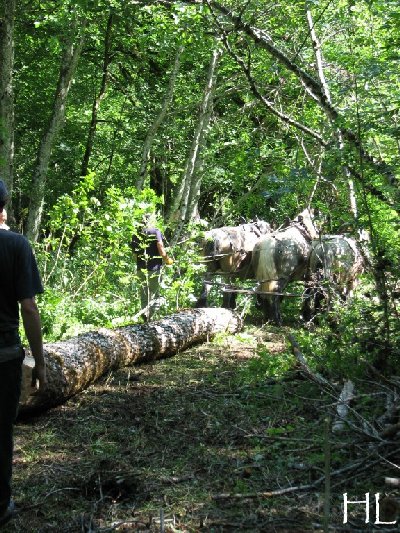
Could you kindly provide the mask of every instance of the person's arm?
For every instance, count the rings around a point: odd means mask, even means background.
[[[160,255],[165,263],[165,264],[170,265],[174,262],[173,261],[167,254],[162,241],[158,240],[157,243],[157,248]]]
[[[43,347],[41,325],[40,315],[34,298],[27,298],[20,301],[22,319],[24,328],[35,363],[32,373],[32,383],[35,384],[37,379],[39,382],[39,390],[43,390],[45,387],[47,382],[46,373],[46,367],[43,352]]]

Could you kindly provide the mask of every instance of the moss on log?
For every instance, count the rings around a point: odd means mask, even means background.
[[[171,356],[197,343],[204,342],[218,333],[240,331],[242,324],[240,317],[229,309],[213,308],[202,308],[185,310],[148,324],[127,326],[111,330],[103,328],[97,331],[89,332],[67,340],[49,344],[45,344],[44,348],[48,378],[48,387],[44,393],[33,392],[30,385],[33,362],[28,356],[24,362],[23,383],[20,404],[20,414],[25,414],[32,411],[43,410],[63,403],[72,396],[80,392],[108,371],[142,362],[155,360]]]

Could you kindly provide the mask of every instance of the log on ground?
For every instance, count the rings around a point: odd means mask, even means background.
[[[242,322],[239,316],[230,310],[218,308],[187,309],[157,321],[141,325],[132,325],[114,329],[101,329],[83,334],[65,341],[45,344],[44,349],[47,368],[48,386],[43,393],[31,391],[32,360],[27,356],[23,370],[23,383],[20,404],[20,414],[47,409],[63,403],[69,398],[85,389],[108,371],[138,363],[169,357],[195,344],[206,341],[219,333],[226,332],[235,333],[241,329]]]

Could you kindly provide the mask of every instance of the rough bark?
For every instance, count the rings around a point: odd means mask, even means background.
[[[108,371],[137,363],[169,357],[197,343],[206,341],[219,332],[238,332],[242,325],[240,317],[230,310],[217,308],[189,309],[148,324],[127,326],[113,330],[103,329],[83,334],[69,340],[45,345],[44,349],[48,373],[48,389],[43,393],[35,392],[32,396],[31,381],[32,360],[27,356],[24,366],[23,388],[20,405],[20,413],[42,410],[64,403],[67,399],[83,390]]]
[[[31,191],[31,198],[28,217],[26,235],[32,241],[36,241],[38,237],[44,204],[46,180],[51,153],[55,139],[64,122],[67,97],[71,86],[78,61],[83,45],[86,22],[85,20],[77,23],[78,28],[75,32],[73,31],[65,46],[62,57],[59,77],[55,95],[54,103],[49,123],[40,143],[33,180]]]
[[[293,353],[297,360],[299,364],[301,372],[321,387],[328,390],[332,390],[333,388],[331,384],[320,374],[312,371],[307,362],[304,356],[300,350],[297,342],[292,334],[289,334],[287,337],[291,345]]]
[[[173,68],[166,93],[160,111],[149,129],[147,133],[143,148],[141,165],[139,175],[136,183],[136,187],[140,192],[145,184],[147,175],[151,149],[156,134],[164,120],[167,113],[168,109],[172,102],[173,98],[176,80],[179,72],[181,56],[185,48],[181,45],[177,50]]]
[[[13,181],[14,137],[14,121],[13,92],[12,75],[14,60],[14,42],[13,38],[15,9],[15,0],[3,0],[2,7],[2,12],[0,16],[0,175],[6,184],[10,194],[12,193]],[[9,217],[11,212],[9,207]]]

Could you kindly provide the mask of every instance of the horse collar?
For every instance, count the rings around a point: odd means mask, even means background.
[[[306,226],[303,221],[298,221],[296,224],[297,229],[298,229],[305,239],[310,242],[313,240],[311,234],[309,230]]]

